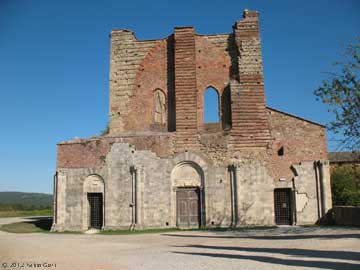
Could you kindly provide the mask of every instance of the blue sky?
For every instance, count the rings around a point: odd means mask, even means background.
[[[193,25],[199,34],[222,33],[231,32],[233,23],[242,17],[244,8],[260,10],[262,47],[267,105],[322,123],[328,122],[331,118],[325,106],[315,100],[312,92],[326,76],[325,72],[331,70],[333,62],[340,58],[342,45],[346,44],[360,34],[360,1],[229,1],[136,1],[36,1],[0,0],[0,120],[3,128],[0,137],[0,191],[13,190],[35,192],[52,192],[52,179],[56,164],[56,143],[76,137],[87,137],[98,134],[105,128],[108,114],[109,48],[109,34],[111,29],[124,28],[134,30],[138,39],[158,39],[171,34],[175,26]],[[329,141],[329,150],[336,150],[336,145]],[[333,139],[330,133],[327,139]]]

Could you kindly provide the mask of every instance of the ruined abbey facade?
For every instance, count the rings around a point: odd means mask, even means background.
[[[115,30],[111,31],[109,133],[99,137],[58,143],[57,170],[54,179],[54,219],[53,230],[122,229],[177,227],[181,228],[289,224],[314,224],[324,216],[331,206],[330,180],[326,146],[325,127],[314,122],[265,106],[263,70],[259,32],[258,12],[245,10],[242,20],[237,21],[229,34],[202,35],[195,32],[194,27],[176,27],[173,34],[158,40],[137,40],[133,32],[126,30]],[[204,94],[209,87],[216,89],[218,95],[219,123],[204,123]]]

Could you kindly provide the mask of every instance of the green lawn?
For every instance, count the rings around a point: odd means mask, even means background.
[[[15,217],[34,216],[52,216],[53,214],[53,213],[52,209],[43,209],[41,210],[33,210],[19,211],[15,210],[9,211],[0,211],[0,217]]]
[[[155,229],[148,229],[130,230],[104,230],[100,231],[100,234],[109,235],[123,235],[136,234],[155,233],[162,233],[179,231],[179,229],[173,228],[157,228],[159,229],[153,228]]]
[[[230,231],[239,231],[260,230],[264,230],[276,228],[275,226],[255,226],[253,227],[224,228],[213,228],[195,229],[191,229],[183,230],[175,228],[164,228],[142,229],[137,229],[132,231],[128,230],[103,230],[98,233],[105,235],[132,235],[137,234],[160,233],[178,232],[185,231],[223,231],[221,232]],[[0,230],[13,233],[36,233],[40,232],[45,233],[49,233],[51,228],[52,222],[52,218],[35,218],[29,218],[29,221],[19,222],[0,226]],[[83,232],[73,231],[68,231],[64,232],[54,232],[57,233],[81,234]]]
[[[35,220],[27,222],[20,222],[8,224],[5,224],[0,227],[0,230],[7,232],[14,233],[32,233],[45,232],[49,232],[51,227],[52,221],[52,219],[46,219],[36,220],[35,218]]]

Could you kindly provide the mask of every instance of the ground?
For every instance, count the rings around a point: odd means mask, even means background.
[[[76,234],[39,233],[18,234],[0,231],[0,269],[49,269],[53,270],[72,269],[99,269],[103,270],[146,269],[166,270],[171,269],[254,269],[360,269],[360,228],[322,227],[282,227],[268,229],[236,231],[182,231],[135,235],[98,235]],[[20,266],[10,267],[11,263],[24,263],[55,264],[50,267],[29,268]],[[0,219],[0,224],[21,221],[25,218]]]

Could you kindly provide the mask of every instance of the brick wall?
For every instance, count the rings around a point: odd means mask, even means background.
[[[127,30],[115,30],[111,32],[110,65],[110,81],[109,110],[110,132],[114,134],[117,134],[128,131],[125,125],[125,121],[134,108],[132,108],[130,102],[134,95],[136,72],[148,51],[155,46],[158,41],[137,41],[133,33]]]
[[[272,139],[271,156],[269,166],[272,177],[276,180],[283,178],[290,180],[295,176],[290,167],[294,164],[304,161],[323,160],[327,160],[326,131],[325,127],[321,125],[269,108],[267,110]],[[283,147],[284,151],[283,155],[279,157],[278,152],[281,147]]]
[[[176,141],[176,146],[178,151],[197,148],[197,138],[196,136],[198,123],[197,114],[197,97],[198,93],[196,85],[195,37],[194,28],[190,27],[184,27],[182,28],[175,28],[174,39],[175,37],[175,63],[175,78],[176,124],[176,132],[177,136]]]
[[[231,133],[232,137],[230,141],[234,149],[246,147],[251,147],[266,146],[270,139],[270,135],[267,121],[267,117],[265,107],[264,84],[262,66],[262,62],[260,40],[259,33],[258,12],[244,11],[244,20],[238,20],[234,26],[234,34],[238,52],[238,59],[239,81],[234,80],[231,84],[232,116],[232,129]]]
[[[72,141],[58,144],[57,151],[57,168],[92,168],[104,166],[106,157],[114,143],[119,142],[128,143],[133,146],[133,151],[142,150],[149,150],[155,153],[159,157],[167,157],[172,154],[173,134],[151,134],[140,136],[142,135],[130,135],[119,137],[103,137],[95,139]]]

